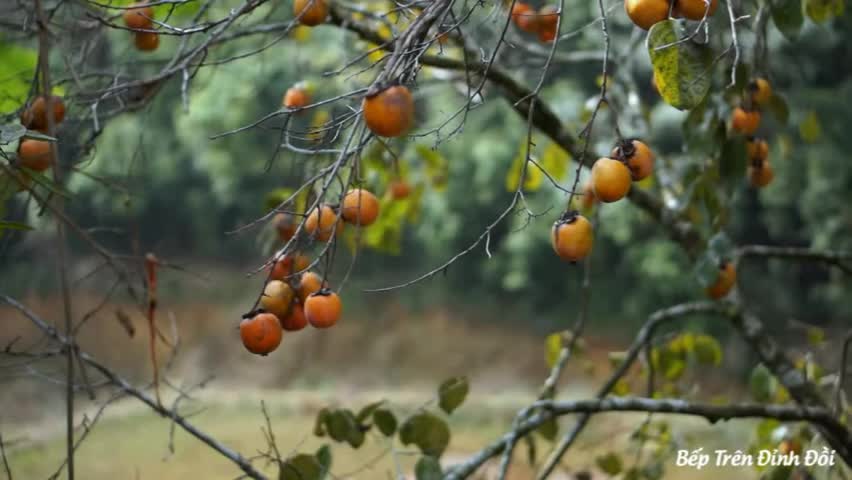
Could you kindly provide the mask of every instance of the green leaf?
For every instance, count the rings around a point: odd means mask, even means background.
[[[558,332],[547,336],[545,342],[545,358],[547,366],[552,369],[558,360],[562,347],[562,334]]]
[[[703,288],[708,288],[718,280],[720,272],[719,267],[719,259],[712,250],[708,250],[697,259],[693,269],[693,273],[699,284]]]
[[[425,164],[425,172],[429,178],[433,188],[437,191],[441,191],[445,189],[449,176],[449,165],[447,159],[439,152],[424,145],[419,144],[414,147],[416,151]]]
[[[399,433],[400,439],[404,445],[414,444],[420,449],[423,454],[432,456],[439,458],[445,450],[450,441],[450,431],[448,425],[441,419],[433,414],[424,411],[416,414],[405,421],[401,427]]]
[[[722,259],[731,258],[734,250],[734,244],[724,232],[719,232],[708,241],[708,246],[710,250],[716,254],[718,258]]]
[[[386,409],[378,409],[373,412],[373,419],[374,423],[382,434],[389,437],[395,434],[397,427],[397,421],[393,413]]]
[[[694,354],[697,361],[702,364],[717,366],[720,365],[723,357],[722,349],[717,339],[708,335],[697,335],[694,340]]]
[[[322,473],[321,478],[324,478],[331,468],[332,460],[332,455],[331,450],[329,445],[323,445],[316,451],[315,456],[322,469]]]
[[[280,466],[279,480],[321,480],[324,475],[324,467],[314,455],[306,454],[299,454],[290,458]]]
[[[746,172],[747,162],[747,156],[745,138],[741,136],[736,136],[726,140],[723,146],[719,161],[719,171],[720,177],[729,191],[742,184]]]
[[[774,435],[775,430],[783,425],[778,420],[772,419],[764,419],[756,426],[756,431],[758,442],[762,444],[769,444],[775,442]]]
[[[319,411],[315,420],[314,428],[313,432],[315,436],[319,436],[320,437],[326,435],[326,430],[325,426],[329,416],[330,412],[328,408],[324,408]]]
[[[448,414],[452,414],[464,401],[468,395],[469,389],[468,380],[464,377],[453,377],[443,382],[439,387],[438,393],[439,397],[439,407]]]
[[[367,405],[360,410],[356,416],[356,422],[360,425],[364,425],[367,420],[371,417],[375,410],[379,408],[384,403],[384,399]]]
[[[799,125],[799,132],[802,139],[808,143],[815,143],[822,137],[822,130],[820,122],[816,112],[810,111]]]
[[[709,91],[711,80],[711,71],[713,55],[709,47],[690,41],[680,41],[682,37],[681,30],[676,20],[667,20],[654,24],[647,37],[647,46],[653,67],[658,88],[663,99],[675,108],[682,110],[689,110],[700,104]]]
[[[0,89],[3,93],[0,97],[0,113],[6,113],[17,109],[24,104],[30,91],[32,77],[35,71],[37,62],[37,50],[33,48],[27,48],[11,43],[0,40]]]
[[[769,402],[774,396],[778,387],[778,382],[775,378],[763,364],[759,364],[751,373],[749,384],[752,397],[759,402]]]
[[[823,329],[816,327],[811,327],[807,329],[807,336],[809,344],[814,346],[818,346],[822,344],[825,340],[825,332]]]
[[[11,221],[6,221],[0,220],[0,231],[5,230],[33,230],[33,227],[29,225],[23,223]]]
[[[415,476],[416,480],[441,480],[443,477],[443,473],[442,468],[439,462],[435,457],[429,456],[422,456],[417,462],[415,466]]]
[[[22,137],[26,134],[27,130],[23,125],[17,124],[9,124],[5,125],[0,125],[0,145],[6,145],[15,141]]]
[[[838,17],[842,16],[845,10],[845,0],[805,0],[805,10],[808,16],[816,23],[821,23],[833,17]]]
[[[768,103],[767,108],[773,115],[781,124],[786,124],[789,119],[789,108],[784,98],[774,92]]]
[[[772,18],[779,31],[790,41],[795,40],[802,26],[804,20],[802,10],[802,0],[770,0]]]
[[[335,441],[348,443],[354,448],[359,448],[364,442],[364,434],[357,422],[354,414],[349,409],[339,409],[331,412],[327,415],[325,422],[328,433]]]
[[[597,457],[595,461],[598,467],[605,473],[611,476],[619,475],[623,470],[623,463],[620,456],[613,452]]]
[[[558,433],[559,428],[558,423],[555,417],[553,417],[542,423],[537,427],[536,432],[543,438],[547,440],[552,442],[556,440]]]

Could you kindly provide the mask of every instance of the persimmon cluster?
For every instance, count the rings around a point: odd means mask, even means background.
[[[283,337],[284,331],[296,331],[304,329],[309,324],[315,328],[324,329],[334,326],[339,320],[343,306],[339,295],[331,290],[326,280],[316,273],[309,270],[312,261],[306,254],[296,252],[282,255],[272,265],[259,302],[259,308],[245,315],[240,324],[241,338],[246,349],[255,354],[266,355],[277,349]],[[380,204],[375,195],[364,189],[352,189],[346,193],[340,205],[319,205],[306,215],[302,226],[305,239],[309,241],[327,242],[341,234],[346,224],[366,227],[374,223],[379,218]],[[294,215],[287,213],[278,213],[271,219],[281,242],[291,242],[299,230],[299,222]]]

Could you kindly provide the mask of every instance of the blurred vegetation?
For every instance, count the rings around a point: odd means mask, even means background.
[[[226,233],[264,214],[280,188],[294,188],[315,159],[276,149],[281,120],[215,140],[209,137],[248,124],[279,107],[284,90],[300,81],[312,82],[315,98],[326,98],[368,83],[373,74],[323,76],[368,47],[330,26],[297,31],[269,47],[267,39],[249,38],[217,47],[216,58],[225,58],[268,46],[249,59],[226,63],[198,72],[185,99],[177,82],[168,83],[148,108],[110,120],[85,165],[85,175],[75,175],[68,188],[73,194],[69,212],[85,227],[115,227],[123,231],[98,237],[118,251],[127,251],[130,239],[139,251],[154,250],[164,257],[228,264],[250,272],[271,252],[271,234],[250,230],[236,235]],[[846,158],[852,139],[845,130],[851,119],[852,22],[847,14],[820,25],[807,21],[795,42],[788,41],[770,25],[770,58],[760,62],[789,107],[789,122],[772,121],[768,128],[777,181],[758,193],[743,184],[734,189],[728,234],[738,243],[763,243],[842,249],[852,248],[852,167]],[[366,241],[380,249],[358,253],[357,287],[386,286],[432,269],[472,243],[510,201],[511,176],[527,130],[523,122],[495,92],[485,89],[486,102],[467,115],[462,131],[434,147],[432,138],[399,141],[392,146],[402,154],[400,170],[418,189],[408,204],[397,209],[379,233],[365,233]],[[549,243],[550,224],[564,207],[564,195],[539,177],[527,197],[534,213],[548,212],[531,221],[517,214],[491,232],[488,257],[482,245],[426,285],[414,286],[400,293],[414,302],[512,306],[494,322],[551,330],[565,327],[572,321],[579,292],[579,267],[555,261]],[[644,214],[623,202],[602,208],[592,268],[594,326],[634,325],[657,307],[696,296],[701,291],[691,274],[690,260]],[[701,151],[682,147],[684,114],[662,103],[650,84],[650,64],[621,11],[612,17],[616,95],[629,104],[643,103],[644,118],[620,117],[624,134],[646,137],[666,164],[686,166],[701,161]],[[740,287],[767,313],[822,325],[852,313],[847,284],[818,264],[756,263],[747,264]],[[599,61],[554,64],[543,94],[562,118],[578,130],[588,116],[588,101],[599,88]],[[423,71],[417,92],[421,129],[437,126],[462,103],[454,83],[442,81],[442,72]],[[28,248],[27,233],[7,232],[2,240],[3,271],[50,280],[50,272],[38,272],[39,248]],[[162,50],[144,61],[117,30],[108,50],[97,52],[102,63],[114,63],[130,74],[149,72],[178,39],[165,37]],[[583,28],[595,14],[591,3],[568,0],[565,31],[581,30],[566,42],[566,50],[600,50],[602,37],[596,28]],[[577,163],[563,152],[548,151],[549,144],[536,133],[538,156],[553,155],[564,185],[570,185]],[[38,225],[43,219],[31,203],[16,197],[7,207],[12,216]],[[604,126],[612,122],[605,110],[594,132],[592,152],[608,152],[614,137]],[[375,172],[364,177],[381,195],[391,177],[378,150]],[[349,253],[341,247],[334,278],[345,274]],[[21,58],[21,51],[1,45],[2,59]],[[318,120],[307,114],[292,121],[303,128]],[[749,48],[755,36],[744,29],[742,43]],[[714,84],[727,83],[728,74],[720,68]],[[270,21],[285,20],[287,12],[271,12]],[[77,135],[73,123],[62,135]],[[344,113],[339,106],[324,115]],[[538,71],[530,71],[527,80],[534,81]],[[718,14],[713,22],[728,21]]]

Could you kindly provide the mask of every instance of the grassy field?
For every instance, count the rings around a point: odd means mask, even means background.
[[[156,416],[132,399],[118,401],[108,409],[77,453],[77,477],[89,480],[138,479],[170,480],[191,478],[232,479],[241,473],[235,466],[178,428],[171,438],[169,421]],[[208,390],[183,406],[184,411],[192,413],[192,422],[230,447],[248,456],[264,450],[266,445],[261,428],[264,422],[260,407],[261,398],[265,402],[282,455],[314,451],[329,439],[312,436],[313,419],[319,406],[340,392],[272,391],[243,392]],[[506,431],[517,408],[530,399],[530,392],[517,391],[494,395],[475,395],[450,420],[453,432],[451,445],[443,461],[449,464],[460,461]],[[369,436],[366,445],[357,451],[340,444],[333,445],[333,472],[336,478],[376,479],[392,477],[398,462],[403,472],[410,473],[417,458],[413,451],[396,443],[392,454],[390,442],[377,434]],[[605,478],[594,467],[594,457],[612,448],[624,449],[623,438],[645,417],[638,415],[609,415],[596,418],[581,442],[569,454],[557,479],[573,478],[564,472],[592,471],[595,478]],[[22,441],[10,449],[10,460],[16,478],[33,479],[48,478],[65,457],[60,418],[39,430],[48,434],[38,441]],[[702,422],[678,419],[676,423],[678,434],[686,438],[700,438],[703,447],[742,445],[747,439],[746,424],[708,425]],[[418,407],[430,392],[357,392],[347,396],[347,405],[360,406],[378,398],[384,398],[402,415]],[[664,478],[678,480],[699,480],[717,478],[722,474],[731,480],[757,478],[750,470],[727,469],[723,471],[682,469],[671,467]],[[532,479],[524,449],[519,448],[510,480]],[[492,478],[495,465],[488,465],[479,478]],[[538,447],[545,452],[548,443],[541,441]],[[265,473],[274,473],[274,468],[264,468]],[[173,439],[174,452],[168,448]]]
[[[472,388],[470,398],[450,420],[453,436],[444,462],[457,463],[507,431],[517,410],[532,402],[547,372],[543,349],[543,335],[521,329],[510,330],[477,317],[475,312],[437,308],[416,312],[392,300],[352,312],[331,332],[310,329],[286,336],[280,349],[265,359],[248,354],[240,345],[234,319],[239,318],[239,309],[225,298],[222,304],[165,302],[159,321],[170,338],[178,331],[177,351],[160,346],[161,364],[168,364],[167,379],[188,386],[212,376],[208,385],[180,407],[199,427],[232,448],[250,457],[265,449],[260,401],[265,400],[281,453],[312,452],[326,440],[312,437],[313,420],[318,409],[329,405],[356,408],[383,398],[401,415],[411,412],[432,397],[441,380],[456,375],[468,375]],[[122,399],[110,405],[79,449],[76,462],[78,478],[89,480],[142,479],[231,479],[240,475],[239,469],[178,428],[173,438],[174,452],[169,449],[171,424],[132,399]],[[41,378],[26,370],[0,378],[0,427],[16,479],[47,479],[64,459],[62,387],[51,382],[62,379],[61,366],[47,361],[38,365]],[[141,386],[151,380],[144,322],[130,305],[111,304],[81,329],[81,347]],[[369,435],[366,446],[356,451],[345,445],[333,445],[335,478],[392,479],[397,463],[408,474],[417,456],[397,443],[394,448],[382,437]],[[613,449],[629,453],[626,437],[645,417],[638,415],[599,415],[565,461],[563,472],[590,471],[603,478],[595,469],[595,456]],[[625,347],[611,340],[589,336],[585,353],[571,363],[564,375],[563,396],[573,398],[588,397],[611,369],[606,352]],[[717,445],[745,449],[749,440],[748,423],[713,425],[679,418],[677,424],[679,439],[688,447],[696,438],[705,449]],[[0,333],[0,345],[18,337],[18,345],[39,345],[39,335],[13,312],[0,308],[0,318],[9,319]],[[666,479],[685,480],[757,478],[755,472],[727,469],[723,472],[669,468]],[[61,305],[53,298],[26,298],[44,318],[56,318]],[[531,479],[525,449],[519,447],[510,480]],[[98,410],[81,395],[76,424],[94,418]],[[114,317],[115,310],[129,311],[137,333],[130,336]],[[101,297],[80,295],[74,300],[78,316],[98,303]],[[484,468],[482,478],[493,478],[494,465]],[[540,458],[550,446],[539,440]],[[107,399],[108,391],[100,391],[99,403]]]

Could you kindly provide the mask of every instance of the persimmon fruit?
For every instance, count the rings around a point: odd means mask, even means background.
[[[390,188],[391,197],[396,200],[406,199],[411,193],[411,187],[409,183],[403,180],[399,179],[392,182]]]
[[[368,226],[374,223],[379,216],[380,208],[379,202],[375,195],[364,189],[352,189],[343,197],[341,212],[343,220],[349,223],[362,226]]]
[[[289,109],[296,109],[305,107],[311,103],[311,98],[309,92],[301,87],[295,86],[288,89],[285,94],[282,104]]]
[[[128,28],[139,30],[151,29],[153,27],[154,9],[150,6],[143,2],[138,2],[133,4],[125,10],[122,16],[125,24]]]
[[[635,25],[644,30],[648,30],[655,24],[668,18],[669,8],[669,2],[666,0],[626,0],[624,5],[627,15]]]
[[[156,51],[159,46],[159,34],[155,32],[136,32],[134,42],[137,49],[144,52]]]
[[[585,210],[589,210],[593,208],[597,203],[597,199],[594,192],[594,188],[591,181],[587,181],[583,187],[582,195],[580,203],[581,207]]]
[[[29,129],[45,132],[48,128],[47,99],[45,96],[38,96],[29,107],[24,110],[21,115],[21,123]],[[53,120],[54,126],[58,125],[63,121],[65,114],[65,106],[61,98],[57,96],[51,96],[51,100],[53,111]]]
[[[592,167],[592,182],[596,198],[602,202],[609,203],[617,201],[623,198],[630,190],[632,177],[630,169],[621,161],[605,157],[597,160]]]
[[[512,8],[511,15],[512,20],[519,29],[525,32],[532,33],[537,32],[538,28],[537,22],[538,18],[536,11],[528,4],[517,0]]]
[[[310,265],[311,261],[309,257],[303,254],[286,254],[280,258],[274,263],[270,275],[270,279],[275,280],[283,280],[295,274],[306,270]]]
[[[719,266],[719,274],[715,282],[706,289],[707,295],[714,299],[719,299],[726,296],[736,282],[736,270],[732,262],[726,261]]]
[[[579,261],[586,257],[592,250],[594,239],[592,225],[585,217],[575,212],[569,212],[553,224],[551,239],[552,246],[557,255],[562,259],[573,262]]]
[[[757,104],[762,106],[769,102],[773,94],[771,86],[768,80],[764,78],[756,78],[749,84],[749,88],[752,100]]]
[[[326,204],[311,211],[306,220],[304,226],[305,231],[311,236],[322,242],[328,241],[333,235],[340,235],[343,230],[343,221],[331,207]]]
[[[363,101],[363,117],[368,127],[374,134],[385,137],[399,137],[408,132],[414,123],[414,99],[408,88],[401,85],[396,85],[385,89],[377,93],[366,96]]]
[[[298,226],[293,217],[293,216],[287,213],[278,213],[273,217],[272,222],[281,241],[286,242],[290,240],[295,234]]]
[[[337,294],[327,289],[323,289],[309,296],[305,302],[304,307],[304,311],[308,321],[314,328],[328,328],[336,324],[339,319],[342,309],[342,302]]]
[[[765,160],[768,158],[769,148],[767,141],[763,139],[753,137],[748,139],[746,146],[747,155],[750,160]]]
[[[298,291],[300,300],[304,303],[310,295],[322,289],[323,285],[322,278],[316,273],[308,271],[301,275]]]
[[[278,319],[273,313],[260,312],[249,318],[244,318],[239,325],[241,339],[246,349],[254,354],[263,355],[267,355],[276,349],[280,344],[283,334],[282,328]]]
[[[293,15],[298,18],[299,23],[306,26],[315,26],[324,23],[328,15],[329,9],[326,0],[294,0],[293,7]]]
[[[302,304],[297,301],[292,304],[292,305],[288,314],[284,317],[278,317],[282,328],[286,331],[297,331],[306,327],[308,323],[307,319],[304,313],[304,309]]]
[[[280,318],[284,317],[288,314],[294,295],[294,291],[290,285],[280,280],[271,280],[266,285],[260,300],[260,304],[264,309]]]
[[[774,172],[768,160],[764,159],[762,160],[756,160],[751,163],[748,168],[747,173],[750,185],[756,188],[762,188],[767,186],[774,180]]]
[[[544,43],[548,43],[553,41],[556,38],[559,18],[559,11],[555,6],[549,5],[541,8],[538,13],[536,30],[539,40]]]
[[[18,150],[18,163],[22,166],[40,172],[46,170],[52,166],[53,162],[53,155],[51,151],[51,147],[50,142],[32,139],[23,139],[20,143]]]
[[[741,107],[738,107],[733,110],[731,124],[733,130],[746,135],[753,135],[759,127],[761,120],[761,113],[756,110],[747,110]]]
[[[655,160],[655,156],[652,150],[642,141],[635,139],[623,141],[612,150],[611,157],[626,161],[633,181],[640,181],[647,177],[652,173]]]
[[[675,8],[678,14],[688,19],[698,21],[705,18],[705,12],[707,18],[713,15],[718,6],[718,0],[710,0],[709,9],[705,0],[676,0]]]

